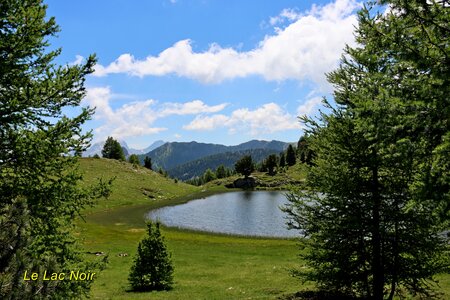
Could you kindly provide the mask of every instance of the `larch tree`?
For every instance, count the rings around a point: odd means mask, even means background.
[[[46,18],[46,6],[39,0],[22,1],[9,0],[0,2],[0,186],[0,299],[43,299],[47,298],[64,299],[78,298],[88,293],[91,281],[59,280],[43,281],[43,273],[68,273],[72,270],[92,271],[96,268],[96,264],[85,261],[73,235],[73,221],[85,206],[92,204],[95,198],[109,194],[108,183],[103,183],[84,189],[79,183],[82,178],[77,168],[77,158],[72,155],[82,153],[89,145],[91,134],[82,132],[81,125],[95,113],[93,109],[80,107],[80,102],[86,92],[84,85],[86,75],[93,71],[96,57],[90,56],[82,65],[58,66],[54,61],[62,50],[49,50],[48,38],[59,32],[54,18]],[[37,280],[25,280],[25,273],[36,272],[40,274]],[[79,112],[75,117],[68,117],[64,113],[68,107]]]
[[[386,296],[390,299],[403,291],[428,297],[435,296],[431,288],[436,274],[449,270],[448,236],[441,234],[449,229],[449,134],[450,124],[449,83],[450,9],[441,1],[382,1],[381,4],[389,4],[389,11],[383,14],[383,8],[372,2],[359,12],[359,23],[356,33],[357,47],[347,47],[338,69],[328,75],[328,79],[335,86],[334,99],[337,105],[325,104],[332,111],[329,115],[322,114],[318,120],[303,118],[309,128],[310,146],[315,156],[306,181],[305,191],[292,192],[289,197],[291,204],[284,209],[291,217],[289,226],[302,229],[310,239],[311,248],[305,256],[309,268],[294,272],[305,279],[316,281],[322,289],[379,299]]]

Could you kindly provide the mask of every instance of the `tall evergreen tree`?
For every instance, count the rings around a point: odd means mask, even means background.
[[[122,147],[118,141],[111,137],[108,137],[106,141],[102,150],[102,156],[105,158],[120,160],[124,161],[125,159],[124,151],[123,151]]]
[[[319,121],[305,119],[311,135],[311,148],[317,156],[306,181],[307,191],[294,193],[289,196],[291,205],[285,209],[291,216],[290,226],[303,229],[310,238],[312,247],[305,257],[312,269],[296,273],[306,279],[317,281],[321,288],[363,295],[375,299],[383,299],[386,290],[389,300],[402,290],[431,297],[430,284],[434,275],[449,269],[448,240],[441,233],[448,229],[449,213],[449,165],[443,158],[448,151],[449,121],[449,37],[450,11],[443,4],[431,1],[389,1],[391,13],[377,14],[378,6],[365,8],[359,13],[359,25],[356,36],[359,47],[348,48],[339,68],[327,77],[335,87],[334,97],[338,107],[328,106],[332,112],[329,116],[322,114]]]
[[[93,270],[96,265],[84,261],[73,235],[73,221],[85,206],[92,204],[95,197],[108,194],[108,185],[102,184],[83,189],[79,183],[82,177],[77,170],[77,158],[70,155],[83,152],[88,146],[91,135],[82,133],[81,125],[94,113],[92,109],[82,107],[80,115],[69,117],[64,114],[67,108],[78,107],[85,94],[84,77],[93,71],[95,58],[91,55],[83,65],[59,66],[54,62],[61,50],[49,50],[48,39],[59,31],[54,19],[46,17],[46,6],[39,0],[22,1],[10,0],[0,2],[0,196],[0,299],[63,299],[78,298],[88,292],[91,281],[42,281],[42,271],[46,270],[48,274],[64,272],[68,273],[72,270]],[[23,280],[25,272],[40,272],[40,279],[33,281]]]
[[[296,161],[296,154],[294,149],[292,145],[289,144],[289,145],[286,151],[286,163],[288,166],[292,166],[295,165]]]
[[[271,154],[266,158],[265,163],[264,163],[266,167],[269,174],[270,175],[274,175],[275,173],[275,169],[277,166],[277,158],[275,154]]]
[[[150,157],[146,156],[144,159],[144,167],[150,169],[151,171],[152,167],[152,161]]]
[[[280,153],[279,161],[279,165],[282,169],[283,168],[286,166],[285,158],[285,155],[283,151],[282,153]]]

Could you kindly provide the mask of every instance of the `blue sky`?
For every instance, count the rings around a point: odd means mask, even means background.
[[[332,90],[323,73],[333,70],[338,64],[344,45],[354,43],[352,32],[356,23],[355,13],[360,4],[352,0],[318,1],[237,1],[202,0],[70,1],[47,0],[49,16],[55,16],[61,30],[57,38],[51,38],[52,47],[62,47],[63,51],[57,62],[63,64],[79,63],[92,52],[97,54],[98,64],[94,73],[88,76],[86,83],[88,93],[82,104],[96,107],[96,115],[85,126],[86,130],[93,130],[95,143],[111,135],[124,140],[134,148],[144,148],[156,140],[173,141],[194,141],[235,145],[252,139],[277,140],[289,142],[297,141],[302,133],[302,126],[296,118],[301,114],[314,115],[320,107],[320,97],[329,95]]]

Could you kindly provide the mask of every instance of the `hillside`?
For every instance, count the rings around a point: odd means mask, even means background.
[[[139,166],[134,166],[128,163],[110,159],[81,158],[79,161],[84,184],[90,184],[94,183],[100,178],[107,180],[114,177],[111,196],[106,200],[100,200],[96,207],[88,209],[88,211],[109,209],[113,207],[138,204],[139,205],[145,204],[151,205],[200,191],[199,188],[180,182],[175,183],[173,179],[167,178],[158,173]]]
[[[234,146],[228,146],[217,144],[211,144],[194,142],[175,142],[167,143],[148,153],[140,156],[142,162],[145,156],[148,156],[152,159],[154,170],[160,167],[166,170],[169,170],[186,163],[205,157],[221,153],[243,151],[253,149],[268,149],[272,150],[276,153],[283,151],[288,145],[288,143],[277,141],[261,141],[254,140]]]
[[[205,171],[207,169],[215,170],[218,166],[223,165],[228,168],[234,169],[234,165],[242,156],[247,155],[251,155],[254,162],[260,162],[264,159],[271,154],[278,154],[279,151],[271,149],[251,149],[249,150],[245,150],[233,152],[228,152],[216,154],[208,156],[192,161],[186,163],[178,166],[174,168],[167,170],[168,173],[171,177],[176,178],[183,180],[187,180],[192,178],[196,176],[201,176]]]

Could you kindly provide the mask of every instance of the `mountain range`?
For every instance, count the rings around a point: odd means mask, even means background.
[[[155,141],[151,145],[144,149],[138,149],[130,148],[125,141],[121,140],[117,140],[121,145],[125,155],[127,156],[133,154],[138,154],[136,155],[145,154],[159,147],[165,143],[164,141],[160,140]],[[102,141],[94,144],[84,152],[82,156],[84,157],[88,157],[93,156],[96,154],[100,156],[102,156],[101,152],[106,141]]]
[[[233,146],[228,146],[217,144],[190,142],[173,142],[167,143],[143,155],[139,155],[142,162],[146,155],[152,159],[153,168],[156,169],[161,168],[165,170],[169,170],[188,162],[207,157],[212,155],[229,152],[235,152],[258,149],[272,150],[272,153],[278,153],[285,150],[289,144],[281,141],[268,141],[252,140],[248,142]]]
[[[146,148],[141,150],[137,150],[129,147],[124,140],[118,140],[122,147],[126,156],[133,154],[137,154],[142,164],[146,156],[150,157],[152,161],[152,169],[157,170],[160,168],[167,171],[170,176],[182,180],[186,180],[203,174],[205,170],[209,168],[215,170],[218,166],[222,164],[226,167],[233,168],[235,163],[244,155],[251,155],[255,162],[259,162],[271,154],[277,154],[283,151],[288,147],[289,143],[274,140],[272,141],[253,140],[237,145],[231,146],[227,146],[219,144],[193,142],[170,142],[156,141]],[[93,145],[82,155],[86,157],[97,154],[101,156],[101,150],[103,149],[104,141]]]

